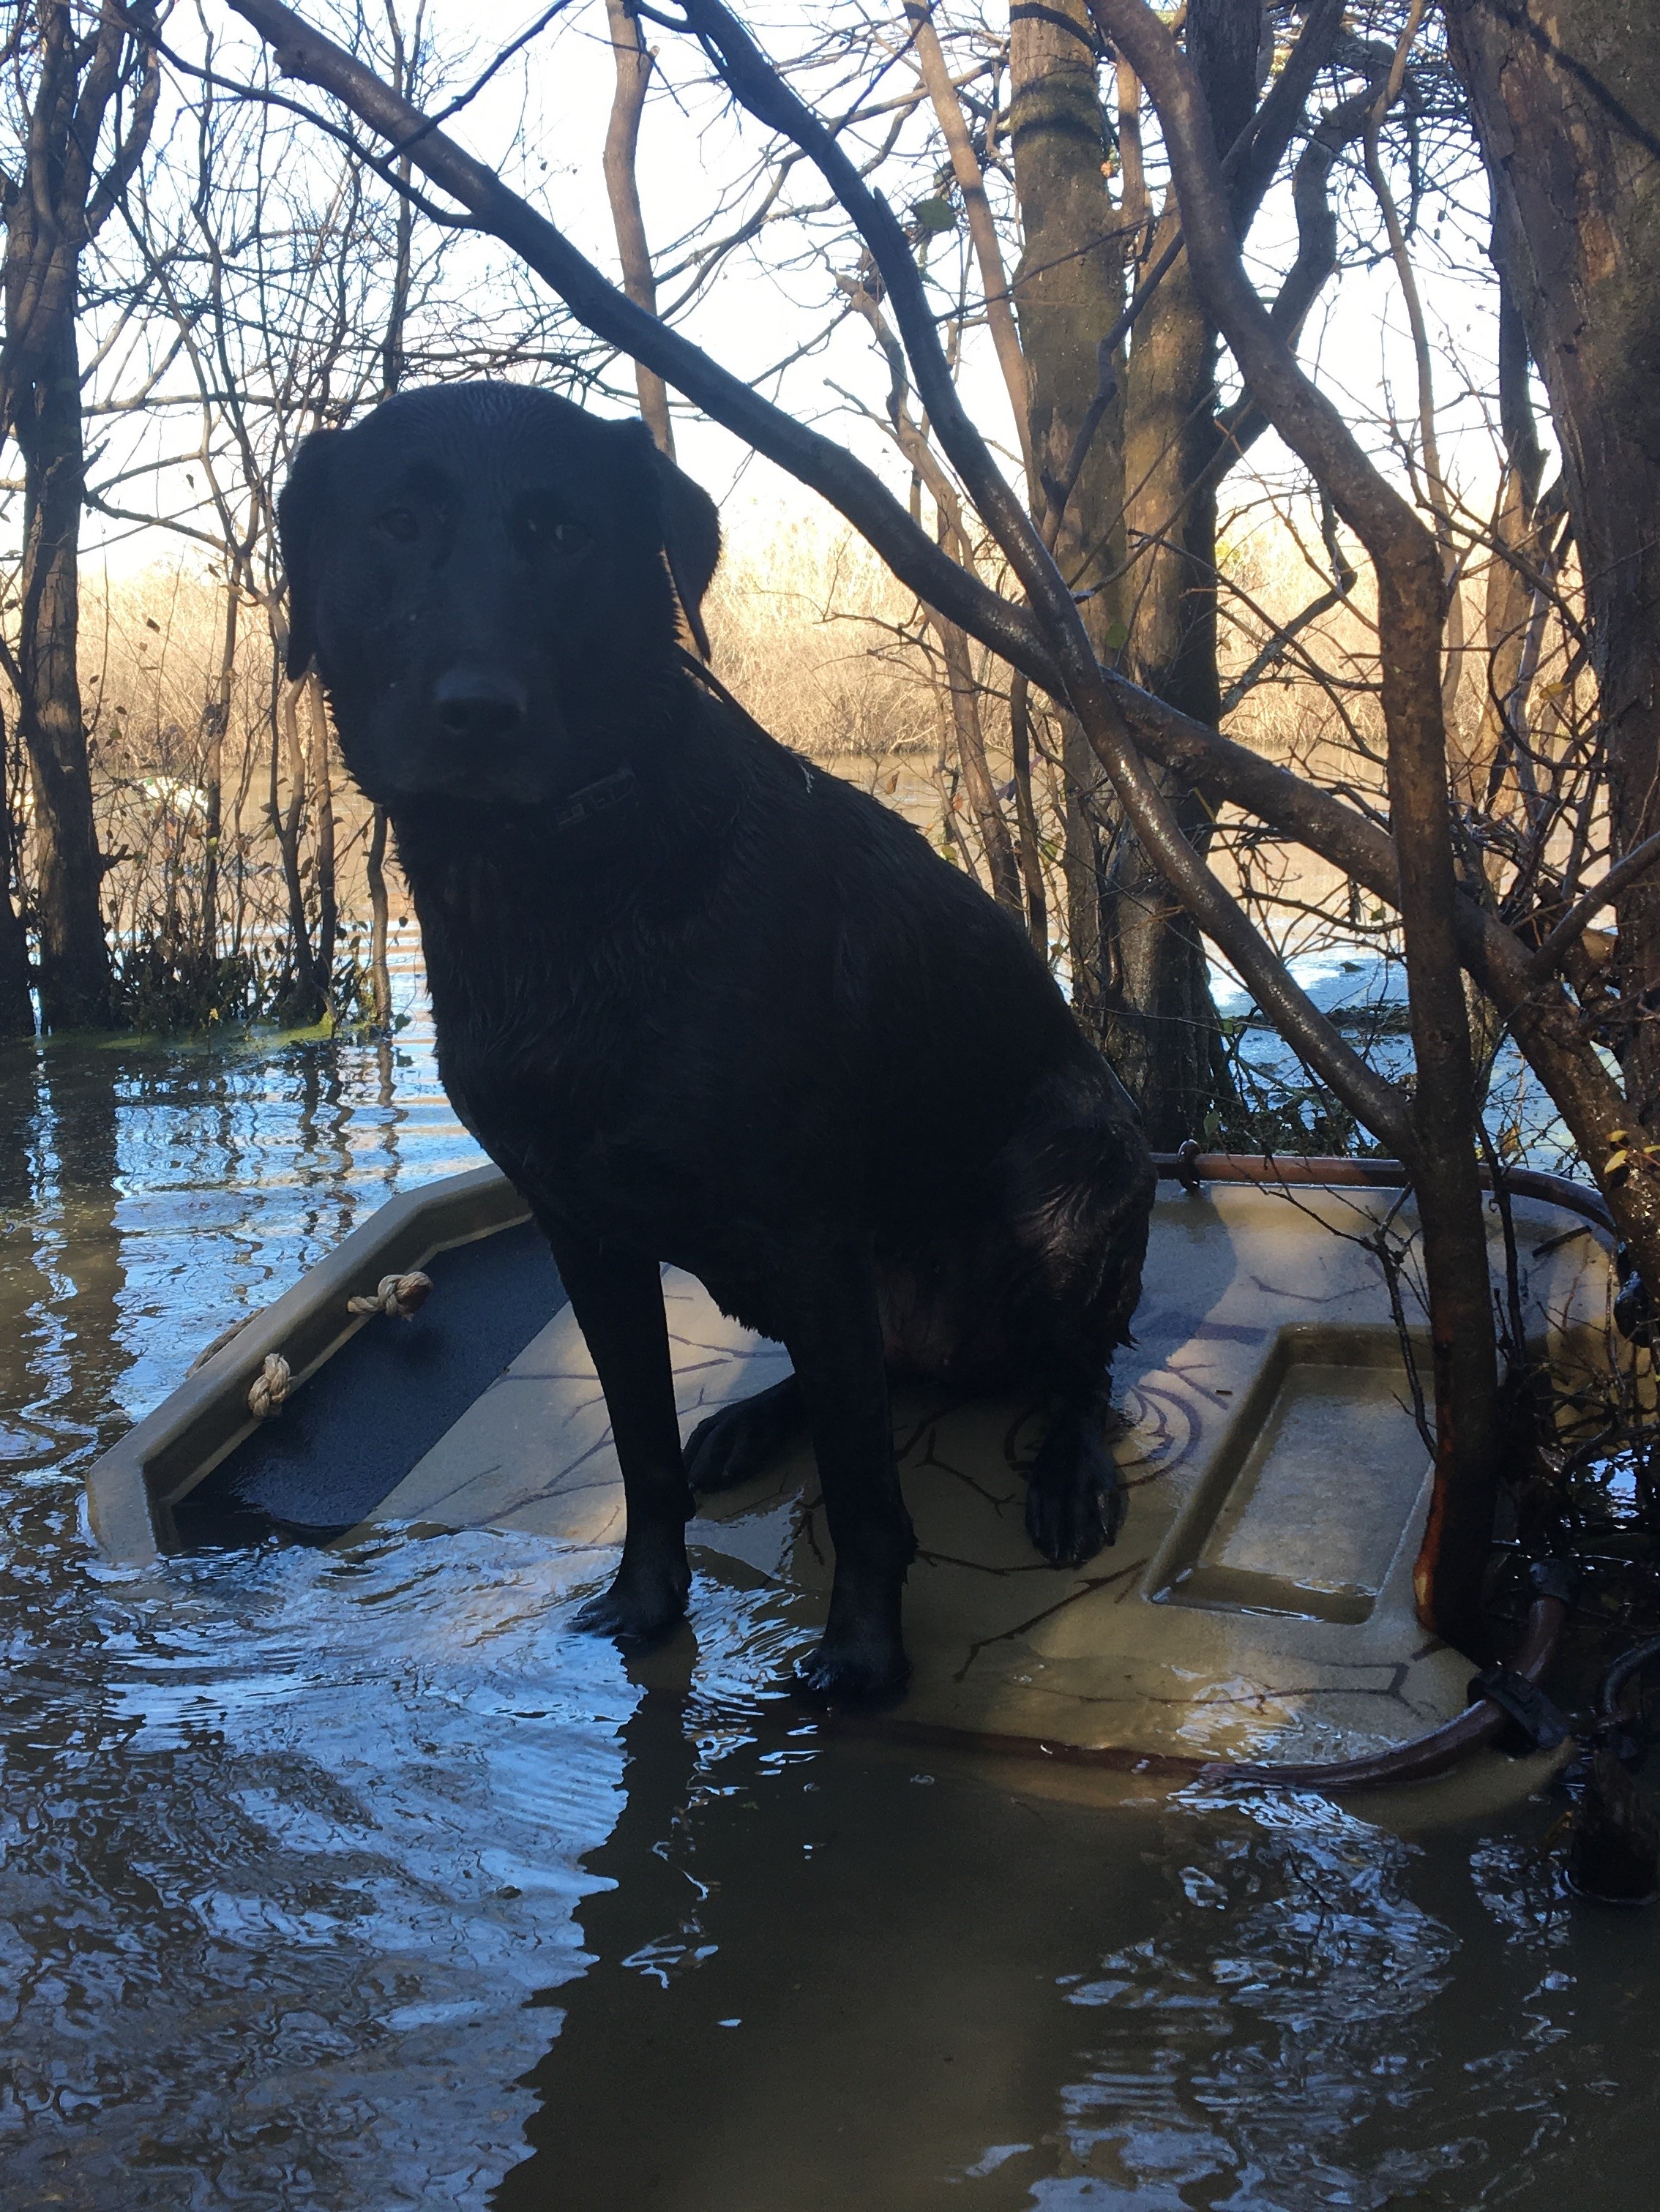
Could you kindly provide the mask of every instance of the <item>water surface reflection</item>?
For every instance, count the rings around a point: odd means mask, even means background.
[[[207,1048],[54,1045],[0,1054],[0,1625],[7,1660],[0,1791],[0,2207],[132,2208],[432,2206],[814,2212],[830,2207],[1269,2208],[1489,2205],[1572,2172],[1581,2203],[1627,2204],[1642,2139],[1631,2118],[1660,2055],[1650,1991],[1659,1919],[1569,1915],[1541,1845],[1554,1808],[1405,1839],[1316,1802],[1064,1802],[1013,1774],[939,1766],[815,1730],[768,1693],[779,1661],[758,1596],[700,1581],[692,1628],[644,1668],[571,1632],[548,1548],[529,1537],[388,1535],[345,1555],[275,1545],[115,1572],[86,1540],[79,1480],[98,1445],[161,1397],[218,1328],[276,1294],[394,1188],[471,1164],[417,1020],[393,1047],[280,1041]]]
[[[678,1779],[673,1750],[685,1731],[648,1699],[626,1729],[639,1778],[611,1838],[588,1862],[617,1884],[581,1908],[594,1963],[563,1996],[564,2027],[532,2078],[541,2102],[528,2134],[539,2155],[508,2176],[495,2202],[507,2211],[661,2205],[678,2212],[851,2206],[1262,2208],[1471,2206],[1504,2201],[1547,2144],[1599,2125],[1603,2102],[1641,2070],[1581,2041],[1587,2009],[1614,2038],[1637,2031],[1643,1975],[1603,1923],[1583,1931],[1569,1920],[1537,1856],[1538,1820],[1408,1843],[1325,1806],[1185,1801],[1083,1807],[871,1750],[732,1745]]]

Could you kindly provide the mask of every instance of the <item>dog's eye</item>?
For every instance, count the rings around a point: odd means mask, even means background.
[[[417,515],[407,507],[398,507],[387,511],[377,518],[376,527],[386,536],[398,543],[409,543],[418,535],[420,525]]]
[[[526,551],[551,550],[564,556],[575,554],[589,542],[590,532],[582,526],[547,507],[531,506],[522,508],[517,520],[520,542]]]

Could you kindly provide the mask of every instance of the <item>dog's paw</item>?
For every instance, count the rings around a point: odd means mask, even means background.
[[[1052,1565],[1066,1569],[1080,1566],[1115,1540],[1124,1518],[1128,1501],[1118,1468],[1096,1423],[1069,1422],[1052,1431],[1041,1448],[1029,1479],[1025,1510],[1027,1531],[1035,1547]]]
[[[794,1684],[800,1694],[814,1703],[871,1710],[893,1705],[903,1696],[911,1670],[902,1645],[884,1642],[834,1642],[827,1636],[800,1665]]]
[[[625,1564],[607,1591],[583,1604],[575,1617],[574,1625],[580,1632],[608,1637],[627,1645],[647,1649],[665,1640],[685,1615],[690,1587],[690,1572],[661,1568],[648,1571],[630,1571]]]
[[[750,1398],[723,1407],[703,1419],[685,1443],[684,1456],[688,1480],[696,1495],[713,1495],[740,1486],[763,1471],[770,1460],[788,1443],[802,1419],[796,1379],[793,1376]]]

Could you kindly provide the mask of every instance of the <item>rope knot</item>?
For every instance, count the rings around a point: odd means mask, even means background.
[[[355,1296],[348,1301],[348,1312],[355,1316],[386,1315],[396,1318],[410,1318],[425,1301],[434,1287],[429,1276],[418,1271],[382,1277],[374,1295]]]
[[[289,1394],[291,1380],[291,1370],[288,1362],[280,1354],[273,1353],[266,1356],[260,1372],[254,1379],[248,1390],[247,1401],[249,1410],[255,1419],[262,1420],[271,1418],[279,1412]]]

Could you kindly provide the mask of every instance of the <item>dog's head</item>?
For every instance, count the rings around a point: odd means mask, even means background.
[[[679,605],[701,646],[700,603],[719,557],[719,520],[708,495],[660,454],[641,423],[606,422],[549,392],[479,382],[398,394],[347,431],[316,433],[300,447],[279,501],[279,531],[289,594],[289,674],[296,678],[314,663],[329,690],[349,768],[368,797],[390,805],[423,797],[532,805],[566,793],[616,765],[665,692]]]

